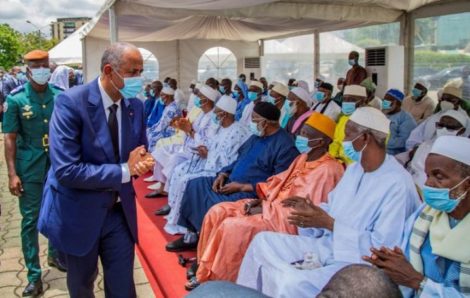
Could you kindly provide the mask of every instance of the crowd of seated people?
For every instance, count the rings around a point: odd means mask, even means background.
[[[337,287],[355,281],[349,288],[352,292],[360,282],[353,275],[362,272],[383,285],[392,297],[462,297],[470,295],[470,120],[462,92],[462,79],[449,80],[438,92],[435,99],[425,82],[417,81],[408,96],[395,87],[382,94],[376,92],[377,86],[359,63],[359,53],[351,52],[348,58],[351,69],[335,83],[317,79],[312,91],[304,80],[291,79],[287,82],[269,82],[264,78],[248,81],[242,73],[235,82],[228,78],[218,81],[212,77],[204,82],[190,82],[189,97],[185,100],[174,79],[168,78],[163,82],[155,81],[149,86],[146,106],[148,149],[156,161],[153,175],[146,179],[149,184],[148,200],[168,196],[168,204],[155,211],[156,216],[166,216],[165,232],[181,237],[165,245],[171,253],[197,249],[197,260],[188,268],[186,290],[192,290],[204,284],[191,295],[201,297],[216,290],[245,293],[247,297],[328,297],[333,283]],[[381,297],[376,293],[370,297]]]

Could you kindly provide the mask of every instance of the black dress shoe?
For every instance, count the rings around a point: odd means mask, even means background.
[[[195,262],[191,264],[191,265],[188,269],[186,275],[188,281],[192,279],[192,278],[196,276],[197,271],[198,267],[198,264],[196,260]]]
[[[162,216],[167,215],[170,213],[171,209],[172,208],[168,205],[166,205],[161,208],[155,211],[154,214],[158,216]]]
[[[55,257],[48,257],[48,265],[57,269],[62,272],[67,272],[67,268],[65,264],[59,259],[61,258]]]
[[[156,198],[165,197],[168,195],[164,193],[163,193],[159,190],[155,190],[157,191],[154,191],[146,195],[145,194],[145,198]]]
[[[27,285],[22,294],[23,297],[39,297],[43,292],[43,290],[42,281],[38,281],[36,282],[31,282]]]
[[[182,236],[182,237],[172,242],[169,242],[166,246],[166,250],[170,252],[178,252],[187,251],[196,250],[198,242],[185,243],[184,240],[184,236]]]

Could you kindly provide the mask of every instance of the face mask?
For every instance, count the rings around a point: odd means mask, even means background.
[[[219,86],[219,91],[221,94],[225,94],[226,91],[224,86]]]
[[[361,158],[361,154],[366,147],[367,145],[366,143],[363,148],[359,151],[357,151],[354,149],[353,142],[361,136],[363,134],[361,134],[359,135],[351,141],[343,141],[342,146],[343,144],[343,149],[346,156],[350,159],[356,162],[360,160]]]
[[[155,92],[152,88],[150,91],[150,95],[151,97],[155,97]]]
[[[291,90],[295,87],[293,86],[288,86],[288,89]]]
[[[354,66],[356,63],[354,59],[349,59],[348,63],[349,63],[350,66]]]
[[[342,113],[346,115],[351,115],[356,109],[356,103],[354,102],[343,102],[342,105]]]
[[[51,72],[49,68],[39,67],[41,68],[31,68],[31,79],[36,83],[39,85],[45,85],[48,81],[51,76]]]
[[[420,97],[422,93],[422,91],[416,88],[413,88],[412,91],[412,96],[416,98]]]
[[[440,128],[436,129],[436,135],[437,137],[444,136],[456,136],[459,130],[450,130],[444,127],[442,128]]]
[[[248,93],[248,97],[251,101],[255,101],[258,97],[258,93],[256,92],[249,91]]]
[[[446,111],[453,110],[455,108],[454,104],[448,101],[441,101],[440,104],[441,109],[444,113]]]
[[[233,97],[236,99],[240,98],[239,97],[239,92],[236,90],[235,89],[232,93]]]
[[[275,105],[275,99],[270,95],[269,94],[266,100],[266,102],[268,102],[274,105]]]
[[[194,104],[197,108],[201,108],[202,107],[201,100],[199,97],[195,97],[194,100]]]
[[[309,139],[303,136],[298,135],[297,137],[296,135],[295,145],[297,149],[300,153],[307,153],[314,149],[313,147],[309,147],[308,143],[311,141],[320,140],[321,138]]]
[[[253,134],[260,137],[264,134],[263,133],[261,130],[259,130],[257,123],[256,123],[252,121],[251,120],[249,127],[250,130],[252,134]]]
[[[392,102],[388,100],[383,100],[382,103],[382,110],[387,110],[391,109],[392,105]]]
[[[434,209],[448,213],[453,212],[459,204],[462,199],[466,196],[467,192],[464,193],[455,199],[450,197],[450,192],[461,184],[466,181],[468,177],[464,179],[451,189],[447,188],[438,188],[430,187],[425,185],[422,190],[425,203]]]
[[[164,105],[165,105],[165,104],[162,98],[160,96],[157,100],[159,104]]]
[[[216,114],[214,113],[213,113],[211,118],[213,123],[218,126],[220,126],[220,124],[221,120],[219,119],[218,118]]]
[[[163,83],[163,87],[169,87],[169,84],[167,83]]]
[[[325,93],[320,91],[317,91],[315,94],[315,100],[319,102],[323,102],[323,101],[325,98]]]
[[[124,88],[118,89],[121,94],[124,98],[133,98],[135,97],[142,91],[143,87],[143,79],[141,76],[137,77],[129,77],[123,78],[119,73],[114,70],[113,71],[123,80],[124,84]]]
[[[295,114],[297,109],[297,105],[295,103],[288,100],[286,100],[284,106],[286,115],[290,118],[291,117]]]

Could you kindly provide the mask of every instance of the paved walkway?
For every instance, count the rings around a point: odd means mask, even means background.
[[[20,229],[21,217],[18,206],[18,198],[10,195],[8,188],[8,178],[4,155],[4,144],[3,135],[0,131],[0,202],[1,206],[0,227],[0,297],[4,298],[17,297],[21,297],[21,293],[27,284],[26,271],[22,257],[20,237]],[[45,292],[43,297],[68,297],[65,274],[47,265],[47,241],[42,235],[40,239],[41,263],[43,266],[43,284]],[[153,293],[138,259],[136,255],[134,275],[138,297],[154,297]],[[95,293],[96,297],[104,297],[103,277],[100,272],[95,284]]]

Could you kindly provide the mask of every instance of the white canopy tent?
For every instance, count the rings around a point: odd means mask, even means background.
[[[49,51],[49,59],[54,62],[60,65],[65,64],[82,64],[82,43],[80,39],[84,27],[83,26],[68,37],[59,43]]]
[[[173,76],[184,86],[197,77],[197,66],[199,58],[207,49],[217,46],[225,47],[231,50],[237,59],[238,72],[244,72],[243,57],[259,57],[263,55],[263,40],[311,33],[315,34],[314,53],[315,72],[318,71],[320,47],[319,33],[368,25],[400,21],[401,25],[401,44],[405,46],[407,70],[404,75],[406,81],[411,69],[410,59],[413,49],[413,17],[451,13],[470,10],[468,0],[332,0],[328,1],[320,0],[182,0],[108,0],[90,23],[86,25],[81,33],[83,39],[84,65],[86,78],[91,79],[99,73],[99,60],[104,49],[110,42],[127,41],[152,52],[159,62],[160,77]]]

